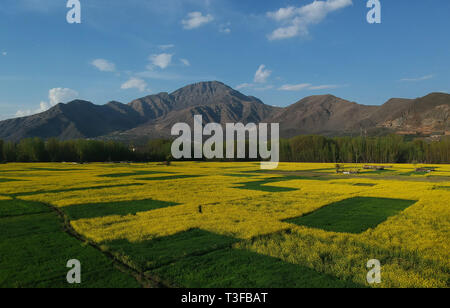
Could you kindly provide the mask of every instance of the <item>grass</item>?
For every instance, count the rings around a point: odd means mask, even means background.
[[[223,236],[197,229],[191,230],[167,237],[158,238],[138,243],[131,243],[126,240],[117,240],[103,244],[109,251],[132,267],[140,271],[148,270],[154,268],[167,264],[178,261],[189,256],[201,255],[208,252],[230,246],[238,240],[229,237]]]
[[[4,288],[11,287],[48,287],[52,288],[67,287],[140,287],[136,280],[114,268],[111,260],[95,249],[80,242],[63,231],[58,215],[53,211],[46,213],[31,215],[25,215],[31,211],[28,207],[34,208],[37,204],[25,203],[20,206],[23,210],[21,216],[4,218],[0,218],[0,287]],[[68,269],[66,265],[69,259],[78,259],[81,263],[81,285],[69,285],[66,280]]]
[[[356,197],[331,204],[320,209],[310,214],[300,217],[286,220],[286,222],[317,229],[322,229],[327,231],[359,234],[371,228],[374,228],[391,216],[395,215],[417,202],[416,201],[396,199]]]
[[[115,215],[125,216],[126,215],[134,215],[139,212],[144,212],[167,207],[178,205],[178,203],[153,200],[148,200],[131,201],[119,202],[97,203],[92,204],[74,205],[63,208],[63,210],[68,217],[72,220],[76,220],[86,218],[92,218]]]
[[[274,177],[263,180],[248,182],[244,183],[240,183],[240,185],[235,188],[243,189],[254,190],[266,192],[285,192],[295,191],[299,190],[295,188],[281,187],[267,185],[265,184],[276,183],[285,181],[298,180],[327,180],[324,178],[318,177],[298,176],[290,175],[286,175],[288,176]]]
[[[0,201],[0,218],[15,216],[43,213],[51,212],[51,209],[47,206],[40,203],[34,202],[25,201],[14,199],[12,200]]]
[[[337,288],[342,287],[358,287],[358,285],[351,282],[343,281],[328,275],[322,274],[305,267],[288,263],[276,258],[262,255],[245,250],[235,249],[222,249],[201,256],[186,258],[180,261],[157,269],[150,272],[150,274],[155,274],[164,279],[173,281],[178,285],[189,288],[298,288],[333,287]]]
[[[421,175],[427,175],[431,173],[425,171],[421,172],[414,171],[410,171],[410,172],[401,173],[398,175],[402,176],[406,176]]]
[[[254,190],[266,192],[284,192],[295,191],[299,189],[283,187],[265,185],[276,181],[270,180],[268,180],[255,181],[253,182],[241,183],[241,186],[239,186],[235,187],[241,189]],[[276,182],[278,182],[282,180],[280,177]]]

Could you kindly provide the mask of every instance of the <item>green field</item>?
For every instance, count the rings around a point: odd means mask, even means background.
[[[14,200],[0,202],[0,262],[1,266],[0,279],[0,287],[7,287],[21,288],[32,287],[54,288],[67,287],[75,287],[79,285],[69,285],[66,280],[67,269],[66,264],[69,259],[78,259],[82,265],[82,287],[138,287],[139,283],[131,276],[120,271],[114,267],[112,260],[96,249],[79,241],[65,232],[60,218],[57,213],[47,206],[37,203]]]
[[[0,287],[119,287],[284,288],[332,287],[337,288],[394,287],[448,287],[450,270],[448,242],[450,226],[449,194],[450,166],[439,167],[432,175],[413,174],[409,165],[397,165],[386,172],[368,171],[355,175],[337,175],[331,164],[283,164],[276,171],[261,171],[256,163],[192,163],[186,162],[165,166],[154,164],[91,164],[67,167],[63,164],[13,164],[3,166],[0,184]],[[383,266],[383,282],[377,286],[366,282],[367,262],[377,258]],[[67,260],[78,259],[82,267],[82,284],[67,284]]]

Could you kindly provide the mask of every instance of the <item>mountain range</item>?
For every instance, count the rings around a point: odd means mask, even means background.
[[[450,110],[450,95],[443,93],[433,93],[417,99],[408,99],[394,98],[379,106],[370,106],[348,101],[331,95],[321,95],[307,97],[290,106],[283,108],[267,105],[257,98],[245,95],[220,82],[215,81],[192,84],[171,93],[161,93],[144,97],[125,104],[113,101],[105,105],[96,105],[88,101],[76,100],[65,104],[61,103],[44,112],[30,116],[0,121],[0,139],[9,140],[18,140],[30,137],[69,139],[84,138],[110,139],[124,141],[146,140],[153,138],[169,138],[172,125],[181,122],[192,124],[194,115],[202,115],[205,123],[279,123],[282,137],[291,137],[302,134],[317,134],[331,136],[351,135],[363,133],[372,134],[393,133],[415,135],[450,134],[449,116]]]

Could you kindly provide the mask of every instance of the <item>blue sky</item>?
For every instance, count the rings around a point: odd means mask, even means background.
[[[330,93],[343,98],[365,104],[378,105],[393,97],[415,98],[433,92],[450,92],[450,0],[380,0],[382,7],[382,24],[369,24],[366,19],[367,11],[367,0],[329,0],[325,1],[301,0],[291,1],[219,0],[80,0],[82,24],[68,24],[66,20],[66,0],[2,0],[0,6],[0,119],[34,113],[46,109],[58,102],[79,98],[101,105],[113,100],[127,103],[136,98],[164,91],[170,92],[190,83],[217,79],[249,95],[253,95],[272,105],[287,106],[306,96]]]

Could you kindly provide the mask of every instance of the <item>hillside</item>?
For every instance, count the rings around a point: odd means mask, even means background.
[[[356,103],[347,101],[331,95],[322,95],[320,96],[313,96],[305,98],[294,104],[286,108],[279,114],[267,120],[269,122],[281,123],[281,134],[286,137],[290,137],[302,134],[314,134],[331,135],[348,133],[358,131],[363,124],[378,107],[361,105]]]
[[[257,98],[245,95],[220,82],[215,81],[192,84],[170,93],[161,93],[134,100],[127,104],[112,102],[105,105],[95,105],[90,102],[77,100],[65,104],[61,103],[45,112],[31,116],[7,120],[0,122],[0,139],[11,140],[18,140],[29,137],[49,138],[54,137],[61,139],[88,138],[113,139],[128,141],[137,139],[164,138],[170,137],[171,127],[176,123],[182,122],[192,124],[194,115],[202,115],[205,123],[217,122],[222,124],[239,122],[246,123],[280,123],[281,137],[290,137],[301,134],[341,135],[358,134],[362,131],[372,133],[377,131],[424,135],[449,133],[450,94],[433,93],[421,98],[413,99],[394,98],[380,106],[366,106],[330,95],[322,95],[307,97],[286,108],[278,108],[267,105]]]

